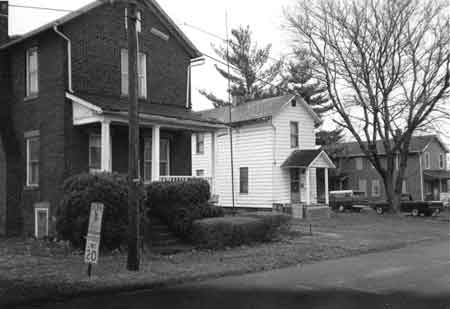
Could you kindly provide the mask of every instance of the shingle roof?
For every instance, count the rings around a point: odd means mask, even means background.
[[[296,150],[291,153],[291,154],[284,162],[281,166],[282,168],[297,167],[308,167],[314,160],[322,151],[322,149],[314,149],[310,150]]]
[[[357,156],[362,156],[366,155],[362,151],[358,142],[350,142],[348,143],[341,143],[331,146],[325,148],[327,152],[334,152],[336,157]],[[437,139],[438,142],[441,143],[437,136],[438,135],[425,135],[421,136],[412,136],[409,149],[410,152],[421,152],[433,139]],[[381,140],[377,142],[377,150],[379,154],[384,154],[385,152],[383,144]]]
[[[231,116],[232,123],[238,123],[256,120],[270,119],[275,114],[287,103],[296,98],[299,103],[306,105],[303,100],[293,95],[286,95],[258,100],[250,101],[240,105],[232,107]],[[222,107],[214,109],[197,112],[205,119],[214,119],[226,123],[230,123],[229,112],[229,107]],[[320,121],[315,113],[308,107],[307,107],[312,114],[316,121]]]
[[[144,114],[155,115],[166,117],[175,118],[183,120],[189,120],[212,123],[221,124],[218,120],[209,120],[205,119],[196,113],[184,107],[175,105],[154,103],[141,103],[139,106],[139,112]],[[90,103],[99,107],[106,112],[128,112],[129,104],[127,98],[108,97],[92,95],[82,94],[77,94],[76,96]]]

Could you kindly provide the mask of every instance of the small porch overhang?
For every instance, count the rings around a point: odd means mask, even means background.
[[[336,167],[332,161],[326,153],[326,152],[320,149],[310,149],[306,150],[296,150],[292,152],[289,156],[283,163],[280,168],[290,169],[288,168],[324,168],[328,169],[330,168],[334,169]]]
[[[425,181],[426,180],[449,180],[450,178],[450,170],[427,170],[423,172]]]

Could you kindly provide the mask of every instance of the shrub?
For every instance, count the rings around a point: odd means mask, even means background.
[[[194,221],[192,228],[191,239],[193,243],[202,248],[216,249],[221,248],[241,245],[259,241],[268,241],[272,239],[280,227],[287,224],[290,219],[287,215],[275,213],[253,213],[240,216],[231,216],[219,218],[214,218],[202,219]]]
[[[147,199],[146,204],[151,213],[159,217],[168,224],[172,231],[182,238],[188,238],[191,230],[193,221],[201,218],[205,218],[223,216],[223,210],[219,207],[213,206],[208,202],[210,198],[210,187],[208,181],[201,179],[194,179],[184,182],[154,182],[147,186]]]
[[[101,236],[101,245],[103,249],[111,250],[119,248],[126,244],[128,217],[128,190],[126,177],[118,174],[110,174],[106,173],[98,174],[89,174],[85,173],[68,178],[63,185],[63,191],[64,195],[57,212],[57,222],[56,227],[59,237],[62,239],[70,241],[72,245],[78,248],[83,248],[85,241],[85,237],[87,233],[90,210],[90,206],[92,202],[99,202],[104,204],[104,209]]]

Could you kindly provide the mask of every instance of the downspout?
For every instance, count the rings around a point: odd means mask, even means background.
[[[60,31],[58,30],[58,26],[56,23],[53,27],[53,30],[67,42],[67,58],[68,64],[67,62],[68,72],[68,90],[71,94],[72,93],[74,92],[72,86],[72,59],[71,44],[71,40],[64,34]]]

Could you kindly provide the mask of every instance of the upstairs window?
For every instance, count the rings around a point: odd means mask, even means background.
[[[355,159],[356,169],[358,170],[362,170],[363,168],[363,159],[359,157]]]
[[[290,122],[290,140],[291,148],[297,148],[299,145],[299,137],[298,122]]]
[[[140,11],[138,11],[137,14],[137,18],[136,29],[139,34],[142,30],[142,15]],[[125,29],[128,29],[128,8],[125,8]]]
[[[196,154],[204,154],[204,134],[200,133],[197,133],[196,136]]]
[[[30,187],[34,187],[39,186],[39,176],[40,154],[40,141],[39,136],[35,136],[26,138],[26,158],[27,162],[26,167],[26,185]]]
[[[89,168],[91,172],[101,171],[101,135],[97,134],[90,134],[89,139]]]
[[[439,156],[439,167],[440,169],[444,169],[445,167],[445,157],[443,153],[440,153]]]
[[[425,152],[424,157],[425,165],[425,169],[430,169],[431,162],[430,159],[430,154],[429,152]]]
[[[145,53],[140,52],[138,56],[138,81],[137,79],[138,87],[138,94],[139,98],[147,98],[147,58]],[[127,96],[129,93],[129,79],[128,56],[128,49],[122,49],[121,52],[121,92],[123,96]]]
[[[33,96],[37,96],[39,91],[38,78],[38,50],[35,46],[34,48],[28,49],[26,53],[26,96],[28,97]]]

